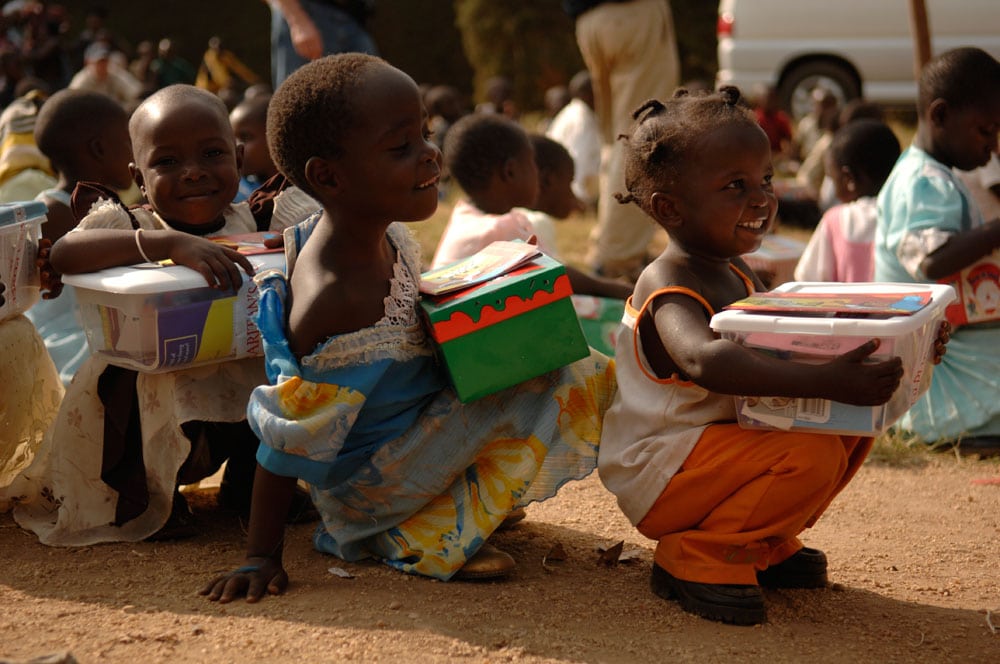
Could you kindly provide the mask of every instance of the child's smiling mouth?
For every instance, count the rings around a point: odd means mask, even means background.
[[[752,230],[759,230],[763,229],[767,222],[767,217],[749,221],[744,221],[738,222],[737,227],[744,228]]]
[[[431,178],[423,182],[418,184],[415,188],[421,190],[429,188],[437,185],[440,179],[440,175],[436,175]]]

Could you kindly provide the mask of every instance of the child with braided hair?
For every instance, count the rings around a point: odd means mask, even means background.
[[[860,467],[872,444],[871,437],[740,429],[732,395],[821,398],[862,405],[886,403],[898,386],[903,372],[899,358],[873,362],[870,356],[880,344],[874,339],[824,364],[803,364],[771,357],[718,337],[708,325],[713,313],[763,287],[740,256],[756,249],[774,224],[778,204],[771,183],[773,171],[769,140],[732,86],[713,94],[692,95],[681,89],[669,101],[649,101],[638,109],[626,146],[626,192],[618,201],[636,204],[666,230],[671,239],[664,252],[643,271],[626,309],[616,348],[619,390],[603,424],[598,467],[602,482],[617,496],[621,509],[645,536],[657,540],[651,586],[660,597],[679,600],[682,609],[716,621],[751,625],[767,619],[761,587],[813,588],[827,585],[827,559],[821,551],[804,547],[796,536],[813,524]],[[935,350],[943,353],[944,333]]]

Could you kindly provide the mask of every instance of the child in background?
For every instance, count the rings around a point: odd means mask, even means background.
[[[820,398],[865,405],[886,403],[899,384],[903,372],[899,358],[874,362],[869,357],[879,346],[875,339],[824,364],[804,364],[773,357],[718,337],[708,324],[713,314],[762,287],[740,256],[756,249],[774,222],[778,203],[772,188],[773,167],[768,137],[740,101],[739,89],[727,86],[718,93],[694,96],[681,89],[668,102],[649,101],[637,110],[626,148],[626,194],[620,202],[634,202],[666,230],[671,240],[662,254],[642,272],[627,308],[615,355],[620,390],[606,416],[598,458],[601,480],[617,497],[620,508],[645,536],[657,540],[652,577],[652,590],[661,597],[678,600],[683,609],[713,620],[739,624],[761,623],[766,617],[762,587],[813,588],[827,584],[827,562],[823,552],[803,546],[796,536],[814,523],[859,468],[873,443],[870,437],[741,429],[737,423],[733,395]]]
[[[235,201],[246,200],[254,190],[278,172],[268,151],[266,136],[266,117],[270,96],[269,95],[255,95],[240,102],[230,113],[230,119],[237,142],[243,148],[243,162],[239,190]]]
[[[499,577],[510,573],[514,559],[485,543],[513,508],[550,497],[567,480],[584,477],[594,468],[601,418],[614,390],[613,371],[604,357],[595,355],[473,403],[461,404],[447,381],[418,315],[419,247],[401,222],[426,219],[436,210],[441,154],[428,137],[428,117],[413,79],[377,57],[342,53],[313,61],[293,73],[274,94],[268,121],[268,143],[282,173],[322,203],[323,212],[285,233],[289,277],[277,272],[258,275],[262,293],[259,319],[271,383],[254,391],[248,416],[262,440],[245,565],[212,581],[201,592],[223,603],[245,594],[249,602],[284,591],[288,581],[282,562],[283,535],[282,513],[298,476],[307,481],[324,521],[312,540],[318,549],[351,561],[372,556],[399,570],[443,579]]]
[[[949,277],[1000,248],[1000,219],[985,220],[953,169],[970,170],[986,164],[997,149],[997,134],[1000,129],[1000,63],[987,53],[977,48],[961,48],[946,52],[929,62],[921,73],[918,90],[918,128],[912,144],[903,153],[879,194],[875,257],[876,281],[933,282]],[[955,331],[943,364],[934,371],[930,388],[900,421],[900,426],[929,444],[944,444],[957,440],[960,453],[991,455],[1000,454],[1000,330],[994,323],[965,326]]]
[[[451,128],[444,150],[446,170],[461,186],[468,198],[457,202],[436,250],[431,267],[437,268],[470,256],[497,240],[529,240],[537,236],[527,217],[516,208],[534,208],[539,194],[539,176],[533,148],[527,133],[517,123],[498,114],[476,113],[464,117]],[[565,269],[574,292],[623,299],[632,291],[630,286],[618,281],[589,274],[568,264]],[[550,256],[557,252],[557,248],[538,238],[539,249]]]
[[[133,183],[129,167],[132,158],[127,114],[118,102],[102,93],[68,89],[63,89],[47,99],[40,110],[35,124],[34,135],[39,149],[50,161],[58,179],[55,187],[43,191],[35,198],[47,205],[47,218],[42,227],[42,236],[54,243],[76,226],[78,220],[70,207],[72,194],[79,181],[97,182],[116,190],[128,190]],[[25,314],[36,326],[57,369],[63,385],[68,385],[79,367],[89,354],[85,333],[77,319],[75,290],[66,286],[59,297],[42,300]]]
[[[874,278],[874,241],[877,218],[876,197],[900,154],[899,141],[889,126],[877,120],[860,119],[837,130],[827,152],[827,170],[833,179],[837,198],[843,202],[829,209],[821,219],[795,269],[794,277],[798,281],[867,282]]]
[[[556,244],[555,220],[566,220],[574,211],[582,211],[584,206],[574,193],[572,186],[574,179],[574,160],[566,148],[558,142],[541,134],[530,134],[530,138],[534,151],[539,177],[539,191],[534,209],[518,208],[529,220],[540,244],[554,248]],[[588,344],[608,356],[614,355],[614,341],[624,310],[624,299],[632,289],[624,285],[621,297],[604,297],[574,293],[572,300]],[[578,287],[586,291],[595,290],[594,284],[589,284],[578,279]],[[550,254],[557,260],[561,260],[558,254]],[[595,282],[605,281],[595,277]],[[583,273],[584,278],[590,276]]]
[[[55,368],[37,331],[22,314],[0,321],[0,382],[3,386],[0,402],[0,512],[9,509],[10,503],[6,490],[20,471],[30,463],[41,443],[46,430],[55,417],[64,392]],[[4,306],[6,285],[0,280],[0,307]]]
[[[572,77],[568,88],[573,99],[553,118],[546,131],[546,135],[564,145],[573,158],[575,170],[573,189],[576,196],[592,209],[596,207],[599,190],[599,176],[601,161],[601,135],[598,121],[594,108],[594,96],[592,86],[592,78],[587,70],[582,70]]]
[[[228,459],[218,501],[229,508],[244,509],[249,503],[258,442],[246,422],[246,405],[252,388],[266,381],[262,358],[248,358],[165,373],[146,374],[115,367],[92,355],[80,368],[34,463],[15,482],[11,490],[18,504],[13,514],[20,525],[34,531],[43,543],[53,545],[85,545],[103,541],[133,541],[155,536],[162,539],[194,534],[195,524],[177,485],[190,484],[212,474]],[[160,90],[139,105],[128,125],[135,157],[130,167],[150,206],[129,210],[114,200],[100,200],[74,230],[62,237],[52,248],[51,265],[63,275],[167,259],[200,272],[210,286],[226,291],[240,287],[241,271],[252,272],[250,261],[237,252],[204,237],[252,232],[258,228],[247,204],[230,205],[238,185],[242,151],[237,147],[224,105],[214,94],[182,84]],[[279,229],[291,222],[278,197],[270,227]]]

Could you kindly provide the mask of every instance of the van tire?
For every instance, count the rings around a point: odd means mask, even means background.
[[[778,88],[778,94],[783,107],[796,119],[810,111],[812,104],[810,97],[812,89],[821,82],[831,90],[841,105],[861,95],[861,85],[856,73],[847,65],[833,60],[816,59],[806,61],[792,67],[782,75]]]

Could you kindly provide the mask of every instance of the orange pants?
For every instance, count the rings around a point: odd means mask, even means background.
[[[815,521],[857,472],[872,447],[873,438],[840,435],[744,430],[734,423],[709,426],[687,459],[638,526],[640,533],[658,542],[654,558],[658,564],[677,578],[704,583],[735,584],[756,584],[756,571],[785,560],[803,546],[796,536]]]

